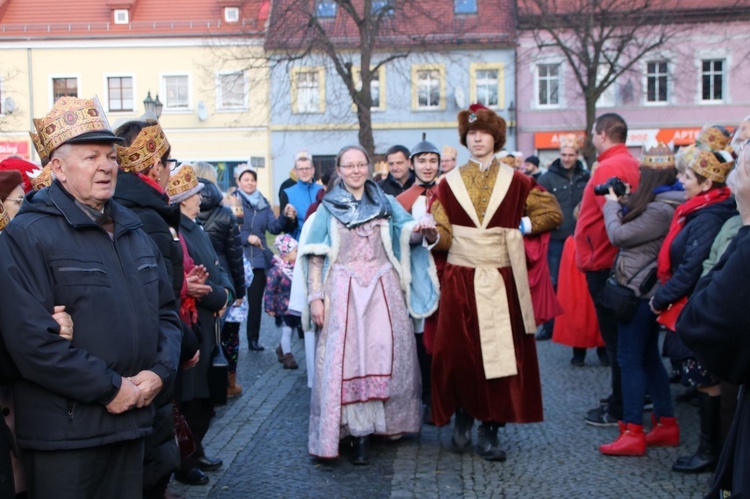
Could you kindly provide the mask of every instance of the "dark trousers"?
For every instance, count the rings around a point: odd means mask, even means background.
[[[214,413],[214,407],[210,400],[201,398],[188,401],[183,401],[181,411],[186,420],[194,438],[195,444],[195,452],[189,457],[182,460],[181,467],[183,471],[188,471],[197,466],[197,460],[205,455],[202,442],[207,432],[209,425]]]
[[[432,356],[428,354],[423,342],[423,333],[415,334],[418,361],[422,380],[422,402],[425,404],[430,405],[432,400],[431,389],[431,376]]]
[[[589,271],[585,272],[589,292],[594,302],[599,328],[606,347],[611,365],[611,383],[612,391],[609,399],[608,410],[609,414],[618,420],[622,420],[623,414],[621,379],[621,372],[617,357],[618,337],[618,322],[615,316],[608,311],[597,305],[597,296],[604,287],[611,272],[610,268],[597,271]]]
[[[29,499],[45,498],[68,499],[106,498],[137,499],[143,496],[143,462],[144,444],[143,439],[138,439],[89,448],[72,450],[50,451],[24,450],[23,457]]]
[[[650,394],[654,408],[654,415],[658,417],[673,417],[673,412],[669,380],[659,353],[659,330],[655,315],[651,311],[647,300],[643,299],[639,301],[635,317],[627,324],[619,323],[618,352],[618,360],[622,374],[622,379],[626,380],[622,387],[624,408],[623,422],[641,425],[643,421],[643,406],[646,393]]]
[[[248,305],[247,326],[247,338],[249,344],[259,340],[260,324],[263,311],[263,294],[265,289],[266,283],[265,269],[257,268],[253,270],[253,280],[250,287],[247,289],[246,298]]]
[[[547,258],[551,281],[556,292],[560,265],[565,240],[556,240],[550,239],[548,249]],[[543,327],[546,332],[552,333],[554,326],[554,318],[544,323]]]

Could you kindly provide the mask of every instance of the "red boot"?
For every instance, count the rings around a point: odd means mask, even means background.
[[[646,434],[645,439],[647,446],[662,446],[675,447],[679,445],[680,430],[675,417],[656,417],[652,412],[652,430]]]
[[[643,425],[635,425],[637,424],[619,422],[621,433],[619,437],[613,442],[609,444],[604,444],[599,447],[600,452],[606,455],[637,456],[645,455],[646,451],[646,446],[645,435],[643,432]]]

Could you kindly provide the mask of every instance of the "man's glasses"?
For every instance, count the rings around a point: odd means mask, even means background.
[[[166,160],[166,166],[171,170],[169,171],[173,171],[177,168],[178,164],[178,160],[173,158],[169,158],[171,159]]]
[[[356,163],[354,164],[343,164],[339,166],[341,169],[349,171],[352,170],[357,169],[359,170],[366,169],[369,167],[368,163]]]

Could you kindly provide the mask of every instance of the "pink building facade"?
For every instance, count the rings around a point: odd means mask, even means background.
[[[725,23],[686,24],[679,27],[667,46],[649,54],[616,80],[597,101],[597,115],[613,111],[624,117],[629,127],[628,145],[634,154],[639,155],[641,146],[654,139],[672,143],[677,147],[692,143],[697,132],[706,124],[721,124],[733,130],[750,112],[750,46],[743,39],[750,28],[749,20]],[[558,157],[559,135],[563,133],[585,133],[585,105],[580,89],[564,56],[554,49],[538,50],[531,33],[521,31],[519,35],[516,68],[518,149],[527,155],[537,154],[545,166]]]

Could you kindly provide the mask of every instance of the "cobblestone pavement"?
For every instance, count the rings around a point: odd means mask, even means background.
[[[644,458],[600,456],[597,445],[616,439],[617,428],[595,428],[584,424],[583,415],[608,393],[609,369],[600,367],[593,351],[589,351],[585,368],[570,366],[571,349],[548,341],[537,343],[542,378],[545,421],[537,424],[509,425],[500,431],[501,442],[509,457],[506,463],[490,463],[471,453],[457,455],[450,450],[451,428],[424,427],[421,435],[408,436],[397,442],[374,441],[370,466],[356,467],[349,463],[346,448],[338,461],[322,463],[306,454],[309,393],[306,382],[303,341],[294,338],[293,350],[301,369],[283,371],[274,352],[279,336],[269,318],[264,318],[261,342],[267,349],[263,352],[248,352],[243,338],[238,375],[245,393],[218,410],[205,441],[208,455],[222,457],[225,466],[210,475],[209,485],[188,487],[176,482],[171,487],[191,498],[311,497],[316,498],[504,497],[687,498],[702,497],[710,482],[711,474],[685,475],[671,472],[671,464],[678,456],[692,453],[697,446],[698,410],[689,404],[676,403],[675,410],[682,429],[682,444],[677,448],[650,448]],[[673,385],[673,396],[683,389]]]

